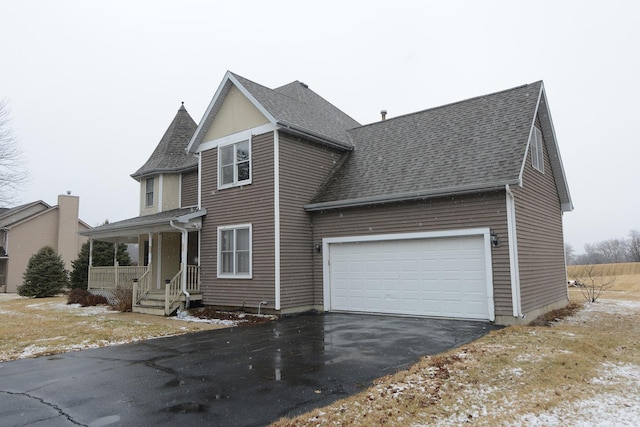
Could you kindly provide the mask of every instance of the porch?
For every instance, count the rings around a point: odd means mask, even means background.
[[[181,269],[170,279],[166,279],[163,289],[152,285],[152,271],[151,264],[144,266],[125,266],[89,267],[88,291],[94,293],[112,297],[117,290],[132,291],[132,311],[141,313],[168,316],[175,312],[179,307],[183,307],[192,301],[202,300],[202,294],[200,288],[200,274],[199,267],[195,265],[187,265],[185,275]],[[183,279],[186,284],[183,288]]]
[[[176,209],[159,213],[137,217],[97,227],[79,233],[89,237],[90,243],[88,282],[89,291],[107,296],[112,296],[121,289],[132,290],[132,310],[136,312],[167,316],[175,312],[179,306],[188,306],[191,301],[202,300],[199,261],[199,242],[202,218],[207,212],[193,207]],[[93,241],[105,241],[114,243],[114,265],[104,266],[94,266],[92,259]],[[117,260],[117,247],[119,243],[134,243],[138,245],[138,254],[141,266],[119,266]]]

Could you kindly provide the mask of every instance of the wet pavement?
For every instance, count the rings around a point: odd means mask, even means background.
[[[45,357],[0,363],[0,424],[7,426],[64,426],[81,425],[94,426],[197,425],[220,426],[263,426],[284,416],[292,416],[323,406],[369,387],[374,379],[398,371],[416,362],[421,355],[439,353],[474,340],[498,327],[482,322],[331,313],[324,315],[309,315],[287,318],[266,324],[209,331],[130,344]]]

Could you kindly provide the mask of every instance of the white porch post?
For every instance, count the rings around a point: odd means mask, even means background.
[[[118,264],[117,256],[118,248],[118,242],[117,239],[114,243],[114,257],[115,277],[115,287],[117,290],[119,283]]]
[[[91,278],[92,262],[93,242],[93,238],[89,238],[89,245],[90,243],[89,249],[89,253],[88,272],[87,280],[88,278],[88,283],[87,285],[88,289],[91,289]]]

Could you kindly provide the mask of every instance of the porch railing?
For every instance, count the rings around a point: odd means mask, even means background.
[[[88,289],[114,290],[124,286],[130,287],[134,278],[141,278],[148,270],[148,266],[107,266],[105,267],[89,267],[88,280]]]
[[[181,300],[182,290],[182,270],[179,270],[178,272],[169,283],[165,284],[165,315],[169,315],[176,308],[176,304],[179,304]],[[199,267],[198,266],[189,265],[187,266],[186,285],[185,287],[188,293],[195,293],[200,292]]]
[[[133,282],[133,304],[138,305],[142,299],[144,299],[150,290],[150,286],[151,278],[150,269],[148,269],[138,280]]]

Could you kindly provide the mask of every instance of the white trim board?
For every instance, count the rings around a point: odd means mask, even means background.
[[[402,233],[358,236],[347,236],[328,238],[323,238],[322,242],[323,270],[323,299],[324,311],[331,311],[330,286],[330,244],[364,242],[373,242],[399,240],[424,239],[428,239],[469,236],[483,236],[485,259],[485,275],[488,313],[490,322],[495,320],[495,306],[493,296],[493,286],[491,240],[491,233],[488,227],[483,228],[461,229],[424,232]]]

